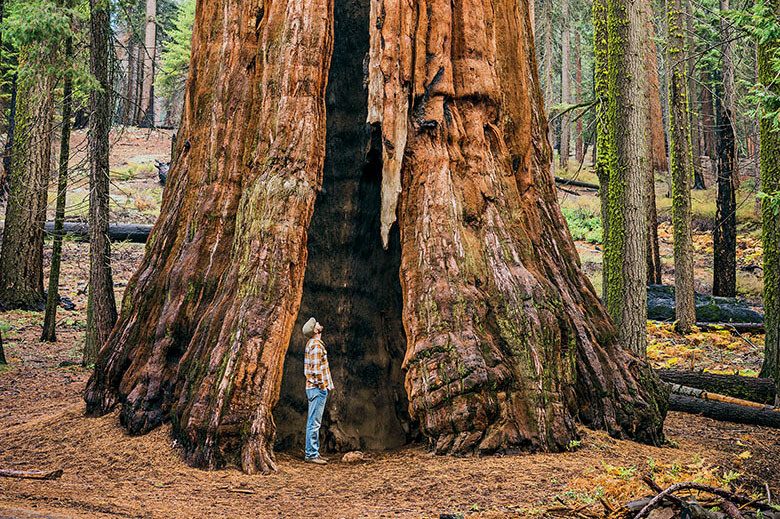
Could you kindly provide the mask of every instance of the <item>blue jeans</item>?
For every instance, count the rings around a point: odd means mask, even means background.
[[[310,388],[306,390],[308,402],[308,417],[306,426],[305,455],[307,459],[315,458],[319,456],[319,433],[324,409],[328,393],[328,391],[317,388]]]

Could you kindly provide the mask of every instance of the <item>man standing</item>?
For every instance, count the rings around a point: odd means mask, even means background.
[[[306,427],[305,461],[321,465],[327,464],[327,460],[319,455],[319,432],[325,404],[329,390],[334,389],[329,368],[326,349],[321,339],[322,325],[312,317],[304,325],[302,329],[304,336],[309,338],[305,348],[304,367],[304,372],[306,379],[306,391],[308,402],[308,417]]]

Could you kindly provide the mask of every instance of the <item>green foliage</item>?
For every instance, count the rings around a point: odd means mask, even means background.
[[[8,82],[16,73],[19,83],[46,75],[52,75],[61,86],[60,78],[67,74],[71,75],[74,87],[74,99],[77,103],[87,98],[91,88],[97,87],[88,72],[88,33],[89,19],[88,4],[82,1],[77,4],[74,0],[68,2],[69,6],[62,0],[39,0],[35,2],[18,1],[6,2],[7,10],[1,26],[4,49],[3,56],[5,71],[4,81]],[[68,60],[64,54],[64,42],[68,37],[72,37],[77,51],[72,60]]]
[[[189,69],[191,49],[191,42],[195,13],[195,0],[185,0],[179,7],[173,23],[173,27],[169,32],[170,40],[163,43],[161,67],[156,82],[156,86],[163,97],[171,97],[183,88]]]
[[[603,231],[601,218],[593,213],[580,209],[573,209],[563,208],[562,212],[567,221],[572,237],[576,240],[583,240],[593,244],[601,244],[603,237]]]
[[[780,215],[780,191],[775,191],[768,193],[761,191],[757,194],[757,198],[761,199],[766,201],[770,208],[772,212],[775,216]]]

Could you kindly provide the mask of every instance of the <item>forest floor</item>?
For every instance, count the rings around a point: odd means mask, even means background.
[[[47,481],[0,478],[0,518],[195,518],[275,517],[294,518],[438,518],[447,513],[466,518],[497,519],[521,517],[596,517],[606,515],[604,504],[616,507],[634,498],[652,494],[640,479],[650,474],[662,487],[677,481],[695,481],[737,489],[759,497],[767,484],[774,496],[780,496],[780,435],[773,429],[727,423],[679,413],[669,413],[664,429],[670,444],[660,448],[610,438],[602,432],[583,429],[581,443],[567,453],[455,458],[429,455],[424,446],[416,445],[393,451],[368,453],[368,460],[353,465],[333,457],[328,467],[306,465],[297,453],[278,452],[279,471],[268,476],[246,476],[234,467],[209,473],[185,465],[166,425],[142,437],[129,437],[120,426],[117,411],[102,418],[85,418],[82,394],[90,370],[80,366],[86,318],[87,243],[65,241],[60,292],[75,304],[75,310],[58,309],[58,343],[40,343],[42,312],[0,312],[0,325],[9,365],[0,369],[0,468],[22,470],[64,470],[62,479]],[[649,358],[656,367],[679,367],[755,375],[762,361],[763,335],[732,336],[729,332],[699,332],[685,336],[675,334],[668,323],[648,323]],[[153,159],[167,160],[170,134],[131,129],[118,138],[112,157],[113,193],[122,193],[112,206],[115,222],[153,222],[162,190],[152,166]],[[119,303],[125,286],[141,260],[144,248],[142,244],[114,243],[112,249],[115,290]],[[598,246],[580,238],[577,243],[583,257],[583,265],[593,280]],[[741,264],[760,260],[760,241],[758,249],[740,248]],[[69,214],[77,220],[82,204],[74,194]],[[741,232],[740,239],[753,240],[749,232]],[[46,244],[47,271],[51,243]],[[707,262],[703,252],[696,263]],[[664,243],[661,254],[671,254]],[[77,131],[73,143],[84,137]],[[706,289],[706,276],[698,281]]]

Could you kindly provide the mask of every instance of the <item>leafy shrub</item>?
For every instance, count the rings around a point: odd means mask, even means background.
[[[593,244],[602,244],[603,232],[601,218],[593,213],[579,209],[573,209],[563,208],[562,212],[567,221],[571,234],[575,240],[583,240]]]

